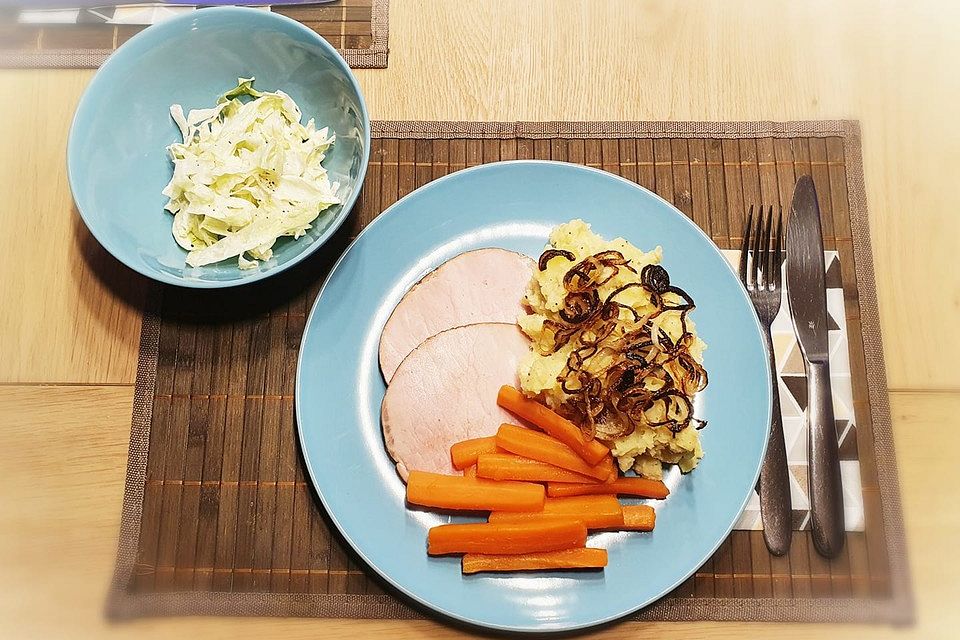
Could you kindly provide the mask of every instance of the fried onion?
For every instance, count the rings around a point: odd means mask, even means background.
[[[568,397],[563,408],[579,425],[586,436],[593,437],[602,425],[602,437],[614,439],[629,434],[639,424],[668,428],[674,435],[691,425],[701,430],[707,423],[693,417],[692,397],[708,385],[707,371],[689,352],[695,338],[688,328],[687,314],[696,307],[692,297],[683,290],[671,284],[668,272],[661,265],[649,264],[640,269],[640,282],[631,282],[615,288],[602,301],[598,289],[611,281],[622,269],[637,272],[619,251],[603,251],[576,262],[562,277],[566,293],[559,313],[560,321],[546,320],[543,325],[553,333],[553,344],[546,356],[570,344],[574,345],[557,380]],[[623,292],[639,287],[646,293],[654,310],[646,315],[617,299]],[[680,336],[674,341],[655,318],[670,312],[679,314]],[[549,249],[540,256],[538,266],[542,272],[552,258],[560,257],[574,263],[575,256],[568,251]],[[630,321],[639,326],[612,339],[619,322]],[[603,352],[603,367],[591,366],[591,361]],[[622,312],[630,314],[622,320]]]

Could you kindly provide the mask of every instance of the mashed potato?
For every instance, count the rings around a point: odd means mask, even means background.
[[[567,293],[562,279],[574,263],[561,256],[548,261],[545,271],[536,271],[524,298],[531,311],[518,319],[519,326],[532,340],[532,351],[519,367],[519,377],[524,392],[543,401],[552,408],[564,413],[564,403],[571,397],[564,392],[559,381],[571,352],[575,348],[574,339],[550,354],[554,344],[554,334],[546,320],[557,322]],[[607,437],[603,435],[625,430],[623,425],[597,424],[597,437],[603,439],[610,445],[622,471],[631,469],[648,478],[662,478],[662,463],[678,464],[683,472],[692,471],[703,455],[698,431],[692,424],[675,434],[667,427],[650,427],[645,420],[633,427],[632,433],[618,437]],[[646,253],[620,237],[608,242],[591,231],[590,225],[578,219],[555,227],[549,238],[551,248],[572,252],[577,262],[599,252],[613,250],[620,252],[637,272],[621,268],[613,278],[599,287],[601,301],[617,288],[632,282],[640,282],[639,274],[644,266],[661,262],[661,247]],[[640,327],[657,308],[651,304],[649,291],[635,286],[617,295],[616,300],[635,309],[641,317],[638,323],[628,311],[622,309],[614,332],[601,344],[605,345]],[[596,354],[585,360],[581,369],[598,375],[612,365],[619,354],[608,348],[601,348]],[[679,312],[663,312],[652,320],[653,326],[661,328],[675,342],[683,333]],[[698,362],[702,362],[703,342],[697,337],[693,321],[687,317],[687,329],[694,337],[689,346],[690,355]],[[626,420],[623,415],[605,419]],[[651,419],[655,422],[660,418],[652,414]]]

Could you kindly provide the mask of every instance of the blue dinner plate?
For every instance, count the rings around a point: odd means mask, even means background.
[[[634,183],[605,172],[571,164],[539,161],[510,161],[479,166],[433,181],[392,205],[360,234],[334,267],[307,320],[298,366],[296,404],[300,439],[310,477],[334,524],[365,562],[402,593],[444,616],[488,628],[516,631],[560,631],[587,627],[625,616],[669,593],[708,559],[731,530],[757,480],[767,438],[771,406],[767,352],[755,314],[735,274],[707,236],[670,204]],[[384,448],[379,417],[385,386],[378,365],[378,343],[383,325],[403,294],[426,273],[462,251],[496,246],[538,257],[553,226],[580,217],[592,224],[594,231],[609,239],[621,236],[643,249],[663,246],[663,262],[673,281],[692,295],[698,306],[693,314],[700,336],[709,344],[704,361],[711,383],[696,399],[696,415],[709,421],[701,436],[706,455],[695,471],[682,477],[675,469],[665,477],[672,493],[665,501],[650,501],[657,510],[656,530],[650,533],[621,532],[592,534],[588,544],[608,549],[609,565],[601,572],[574,572],[461,575],[458,557],[429,558],[426,553],[427,529],[440,523],[469,520],[405,508],[404,486]]]

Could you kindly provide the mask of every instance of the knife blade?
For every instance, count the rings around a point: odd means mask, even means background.
[[[820,554],[829,558],[836,557],[842,548],[844,539],[844,516],[838,445],[830,384],[829,361],[829,337],[827,321],[824,255],[820,214],[815,186],[810,176],[802,176],[796,183],[786,234],[787,260],[786,273],[787,295],[793,326],[802,352],[807,378],[807,403],[809,485],[811,520],[814,544]]]

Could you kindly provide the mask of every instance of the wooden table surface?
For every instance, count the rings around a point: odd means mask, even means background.
[[[960,514],[955,499],[959,476],[952,449],[960,446],[960,343],[955,334],[960,313],[960,272],[953,263],[960,231],[960,212],[954,192],[960,164],[960,72],[960,2],[770,2],[572,1],[392,0],[389,69],[357,71],[374,119],[529,120],[773,120],[854,118],[860,120],[885,349],[911,565],[918,604],[918,623],[909,631],[878,627],[695,623],[621,624],[597,634],[606,637],[718,638],[769,637],[953,637],[960,622],[960,561],[954,544],[960,539]],[[169,637],[191,632],[208,637],[345,637],[389,633],[394,638],[462,634],[429,621],[225,619],[168,619],[109,625],[101,613],[116,551],[144,281],[105,255],[78,219],[65,179],[65,142],[75,104],[94,72],[87,70],[0,70],[0,322],[0,635],[12,637]]]

